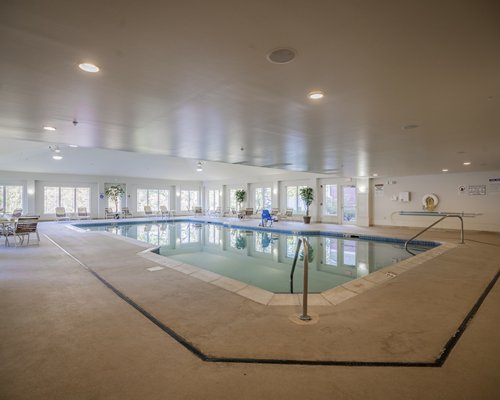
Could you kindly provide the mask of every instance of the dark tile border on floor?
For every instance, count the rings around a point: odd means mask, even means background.
[[[206,362],[223,363],[262,364],[293,365],[322,366],[372,367],[417,367],[438,368],[442,367],[484,301],[496,283],[500,275],[500,269],[495,275],[489,283],[457,329],[444,346],[441,352],[434,362],[400,362],[358,361],[336,360],[312,360],[290,359],[276,359],[216,357],[207,355],[186,339],[160,321],[146,310],[107,281],[96,272],[75,257],[47,235],[43,234],[46,238],[67,255],[92,274],[97,279],[119,297],[139,312],[146,318],[201,360]]]

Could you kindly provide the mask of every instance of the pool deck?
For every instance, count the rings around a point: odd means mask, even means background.
[[[321,399],[497,399],[500,393],[498,374],[500,367],[500,289],[494,279],[500,267],[500,233],[466,232],[466,244],[459,244],[459,231],[431,230],[422,239],[450,243],[447,249],[434,257],[423,257],[390,279],[381,279],[372,287],[367,282],[355,297],[346,293],[345,301],[309,307],[315,318],[312,324],[299,324],[293,319],[300,311],[300,304],[273,307],[270,303],[256,301],[232,291],[190,275],[199,273],[184,265],[160,269],[158,261],[138,255],[150,245],[131,240],[121,240],[109,234],[73,231],[60,223],[41,223],[41,246],[0,248],[0,399],[252,399],[256,398]],[[418,232],[417,228],[360,227],[313,224],[306,229],[407,238]],[[275,223],[277,229],[304,230],[304,224],[292,222]],[[257,226],[258,220],[234,221],[237,225]]]

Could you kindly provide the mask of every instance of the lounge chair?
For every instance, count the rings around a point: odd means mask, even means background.
[[[87,211],[86,207],[79,207],[78,210],[77,215],[78,219],[89,219],[91,218]]]
[[[22,212],[24,210],[21,208],[16,208],[13,212],[11,218],[13,219],[18,218],[22,216]]]
[[[161,205],[160,208],[160,212],[162,217],[166,217],[171,215],[171,214],[167,207],[163,205]]]
[[[203,214],[202,207],[194,207],[194,216],[202,216]]]
[[[281,214],[281,218],[285,219],[289,219],[292,218],[293,214],[293,209],[290,208],[286,209],[286,210],[284,214]]]
[[[133,216],[128,207],[122,207],[121,216],[125,218],[132,218]]]
[[[64,207],[56,207],[55,210],[55,216],[58,221],[70,220],[70,217],[67,215]]]
[[[144,210],[145,216],[156,216],[157,214],[153,212],[152,208],[151,207],[151,206],[146,205],[145,207],[144,205]]]
[[[118,214],[111,209],[112,208],[106,207],[104,211],[105,211],[105,217],[106,219],[111,218],[116,218],[117,215]]]
[[[262,209],[261,222],[260,226],[262,226],[264,227],[269,225],[266,224],[270,223],[269,226],[273,226],[272,225],[273,223],[273,219],[269,211],[270,210],[264,209],[263,211]]]
[[[19,243],[21,246],[24,242],[25,238],[27,238],[27,245],[29,245],[30,235],[32,233],[36,234],[37,240],[39,245],[40,239],[37,228],[39,216],[28,216],[24,217],[19,217],[13,229],[8,232],[4,232],[7,247],[10,246],[8,239],[9,236],[13,236],[15,245],[17,248],[18,243],[16,239],[19,239]]]
[[[279,209],[277,208],[272,208],[270,213],[273,218],[274,223],[275,222],[278,222],[279,218]]]

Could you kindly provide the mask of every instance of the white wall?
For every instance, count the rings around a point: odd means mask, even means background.
[[[422,211],[422,199],[425,194],[434,193],[439,199],[439,203],[435,211],[478,213],[483,214],[473,218],[464,218],[465,229],[492,231],[500,231],[500,184],[492,184],[487,181],[491,178],[500,178],[500,170],[490,172],[468,173],[445,173],[438,175],[382,178],[372,179],[370,183],[371,191],[371,225],[417,226],[422,227],[430,224],[436,219],[432,217],[414,217],[397,215],[399,211]],[[486,185],[486,195],[468,195],[468,188],[473,185]],[[396,196],[405,191],[409,191],[411,195],[411,201],[407,203],[391,200],[392,196]],[[437,227],[450,228],[459,228],[459,222],[456,218],[442,221]],[[375,190],[375,184],[384,184],[383,194],[377,194]],[[465,193],[461,194],[458,189],[462,186],[466,188]]]

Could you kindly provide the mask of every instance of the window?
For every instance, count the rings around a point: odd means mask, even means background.
[[[298,236],[287,236],[286,241],[286,257],[289,258],[294,258],[296,250],[298,240]]]
[[[229,207],[232,209],[237,210],[238,204],[236,201],[236,191],[240,190],[242,189],[230,189],[229,194]]]
[[[304,203],[300,197],[300,189],[307,187],[305,186],[287,186],[286,189],[287,196],[286,201],[287,208],[293,209],[294,214],[305,214],[305,207]]]
[[[187,211],[192,210],[196,207],[199,206],[199,191],[193,190],[181,190],[181,211]]]
[[[264,187],[260,188],[256,188],[255,191],[255,209],[258,210],[266,209],[270,209],[272,205],[271,191],[271,187]]]
[[[56,207],[64,207],[66,212],[71,213],[76,212],[79,207],[85,207],[89,213],[90,211],[90,187],[52,187],[46,186],[44,189],[44,214],[54,214]]]
[[[337,216],[337,197],[338,199],[337,192],[337,185],[324,185],[324,205],[325,203],[324,212],[325,215],[333,216]]]
[[[329,238],[325,238],[324,244],[325,248],[325,262],[327,265],[336,266],[338,265],[338,241],[337,239]]]
[[[144,211],[144,206],[149,206],[156,211],[160,210],[160,206],[166,206],[169,210],[170,198],[170,191],[165,189],[137,189],[137,211],[140,212]]]
[[[349,266],[355,266],[356,264],[356,243],[357,242],[353,241],[344,240],[343,247],[344,265]]]
[[[5,185],[0,185],[0,209],[3,208],[5,213],[11,213],[17,208],[23,208],[23,186]]]
[[[211,224],[207,226],[208,239],[208,243],[211,244],[220,245],[222,241],[221,236],[221,227],[216,225]]]
[[[216,189],[214,190],[209,190],[208,193],[208,209],[211,211],[216,211],[218,208],[220,211],[220,190]]]
[[[199,243],[200,241],[200,233],[201,227],[194,224],[188,224],[190,223],[186,224],[181,224],[180,231],[180,236],[181,242],[182,244],[193,243]]]

